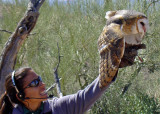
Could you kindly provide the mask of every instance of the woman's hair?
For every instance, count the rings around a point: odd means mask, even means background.
[[[9,114],[11,111],[12,113],[13,107],[16,103],[17,104],[23,104],[17,99],[16,94],[18,94],[14,85],[13,86],[12,77],[12,73],[11,73],[6,77],[5,84],[5,90],[6,90],[4,94],[1,95],[0,102],[0,114]],[[17,70],[16,71],[14,75],[14,78],[15,84],[19,92],[23,93],[23,84],[24,80],[23,79],[27,76],[28,72],[28,71],[32,70],[31,68],[27,67],[23,68],[21,68]]]

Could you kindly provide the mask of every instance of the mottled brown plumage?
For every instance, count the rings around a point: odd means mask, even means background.
[[[100,64],[99,68],[100,78],[100,88],[102,88],[109,84],[108,83],[112,82],[113,78],[117,76],[118,70],[120,68],[132,65],[136,56],[137,56],[137,50],[145,48],[145,44],[141,44],[142,38],[144,37],[145,33],[148,28],[148,22],[147,17],[143,14],[139,12],[128,10],[121,10],[117,11],[108,11],[106,14],[107,23],[102,32],[98,40],[98,48],[100,55]]]

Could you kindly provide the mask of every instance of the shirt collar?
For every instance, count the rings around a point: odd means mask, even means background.
[[[23,105],[23,110],[24,114],[39,114],[43,111],[44,103],[42,102],[40,107],[35,111],[31,111],[24,106]]]

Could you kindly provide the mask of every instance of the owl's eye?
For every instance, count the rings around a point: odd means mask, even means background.
[[[139,23],[143,26],[146,25],[142,22]]]
[[[120,24],[122,24],[122,20],[120,19],[116,20],[114,20],[113,23]]]

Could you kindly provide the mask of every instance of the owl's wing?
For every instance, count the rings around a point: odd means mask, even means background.
[[[100,64],[99,68],[100,78],[100,88],[102,88],[109,84],[110,83],[116,75],[117,75],[120,63],[124,53],[125,46],[125,42],[119,25],[115,24],[111,24],[110,26],[105,26],[102,33],[101,34],[98,40],[98,48],[100,55]]]

